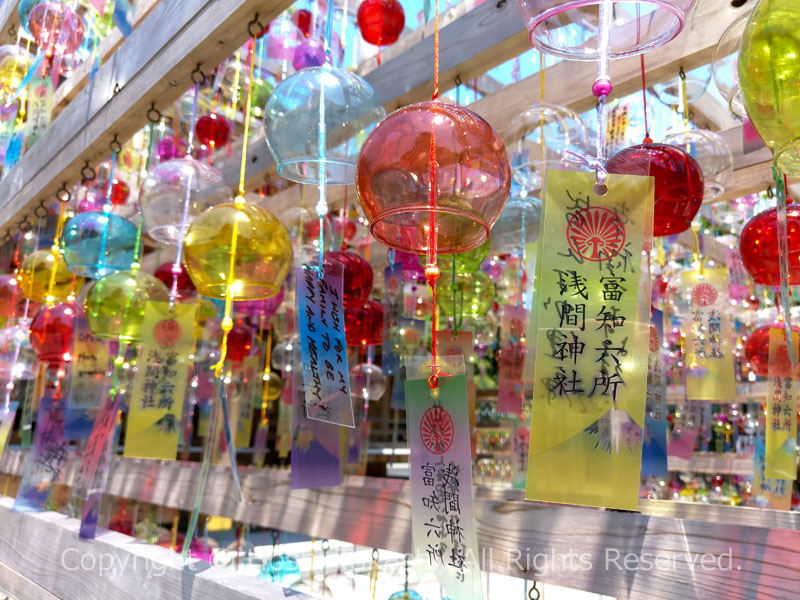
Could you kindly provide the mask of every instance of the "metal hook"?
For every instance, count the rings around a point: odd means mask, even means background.
[[[81,170],[81,177],[84,182],[88,182],[93,181],[96,177],[96,172],[94,168],[90,166],[89,162],[87,160]]]
[[[191,78],[194,83],[198,85],[202,85],[206,80],[206,76],[200,68],[201,64],[202,63],[198,63],[196,68],[191,74]]]
[[[679,75],[680,79],[685,81],[686,77],[686,75],[682,66],[680,66],[679,69]]]
[[[775,196],[774,192],[772,187],[768,187],[766,194],[768,199],[772,200]]]
[[[28,222],[28,217],[26,216],[19,224],[19,229],[22,233],[26,233],[30,231],[32,228],[32,224]]]
[[[116,134],[115,133],[114,137],[110,143],[109,146],[112,152],[117,154],[121,152],[122,148],[122,147],[118,139],[118,135]]]
[[[62,186],[55,194],[57,199],[61,202],[69,202],[72,198],[71,193],[67,187],[66,182],[62,182]]]
[[[252,21],[249,22],[247,27],[249,35],[253,38],[257,38],[263,36],[265,32],[265,28],[259,20],[259,14],[260,13],[256,12]],[[253,27],[257,27],[258,28],[256,32],[254,32]]]
[[[455,77],[454,82],[456,86],[459,86],[463,84],[463,80],[461,79],[460,75],[457,74]]]
[[[372,560],[374,561],[378,561],[379,559],[379,552],[377,548],[373,548],[372,553]]]
[[[44,204],[44,200],[40,200],[40,202],[36,209],[35,208],[34,215],[39,219],[46,219],[49,215],[49,211]]]
[[[6,244],[13,242],[13,237],[10,233],[10,229],[9,231],[8,228],[3,239]]]
[[[151,102],[151,106],[147,112],[147,117],[150,122],[156,124],[160,122],[163,117],[162,113],[155,107],[155,102]]]
[[[529,600],[540,600],[541,593],[537,587],[537,583],[534,579],[533,585],[528,592],[528,596]]]

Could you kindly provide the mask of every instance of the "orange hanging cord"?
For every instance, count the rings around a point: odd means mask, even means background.
[[[436,217],[437,173],[435,123],[431,127],[430,148],[430,181],[429,204],[429,239],[428,258],[425,270],[425,276],[432,291],[432,358],[433,362],[432,373],[428,381],[434,397],[438,395],[438,375],[437,330],[438,324],[436,298],[436,283],[440,275],[440,270],[437,263],[437,230]],[[439,93],[439,2],[436,0],[435,4],[434,27],[434,87],[431,101],[437,101]]]

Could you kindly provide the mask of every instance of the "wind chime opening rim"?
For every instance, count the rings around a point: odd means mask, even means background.
[[[667,44],[680,34],[684,27],[686,15],[691,9],[695,2],[690,0],[686,11],[669,0],[573,0],[547,10],[528,20],[529,39],[532,46],[548,54],[564,59],[593,62],[597,60],[598,54],[597,50],[590,52],[580,52],[576,50],[567,50],[549,45],[536,36],[541,32],[538,28],[548,20],[565,12],[590,6],[599,6],[606,3],[611,4],[640,4],[654,6],[657,10],[665,10],[678,20],[663,32],[657,32],[649,38],[627,50],[608,53],[608,57],[612,59],[634,56],[647,52]],[[523,13],[528,12],[521,7]]]
[[[800,177],[800,137],[796,137],[782,146],[774,150],[774,156],[773,163],[780,173],[792,177]]]
[[[326,186],[354,185],[355,180],[356,166],[355,162],[327,159],[318,159],[304,158],[281,162],[277,169],[278,173],[283,177],[300,184],[319,185],[320,181],[319,172],[319,165],[326,165]],[[306,171],[311,174],[305,175]]]
[[[410,245],[399,245],[396,236],[386,236],[376,228],[381,222],[395,216],[425,212],[433,214],[449,214],[466,220],[470,223],[482,226],[484,235],[479,235],[478,240],[467,245],[456,246],[450,245],[445,245],[438,243],[438,233],[436,252],[443,255],[456,254],[472,250],[482,245],[490,238],[491,228],[488,223],[467,211],[455,209],[448,206],[438,205],[432,208],[430,204],[420,204],[407,205],[383,210],[374,217],[369,226],[370,235],[382,243],[392,248],[413,254],[422,255],[427,254],[428,249],[415,248]],[[410,225],[390,223],[389,226],[393,231],[414,228]]]

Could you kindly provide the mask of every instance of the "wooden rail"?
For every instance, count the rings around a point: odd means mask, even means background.
[[[474,502],[483,569],[609,595],[622,599],[680,598],[745,600],[756,599],[796,599],[800,576],[800,517],[797,513],[722,506],[693,505],[656,501],[641,501],[639,514],[590,508],[553,505],[523,501],[521,491],[476,486]],[[411,552],[410,486],[406,480],[348,477],[339,488],[291,490],[288,470],[241,468],[245,502],[238,503],[227,468],[212,467],[202,510],[207,514],[227,517],[238,521],[399,552]],[[198,463],[149,461],[114,458],[106,493],[186,511],[190,510],[199,471]],[[21,474],[25,452],[11,448],[0,462],[0,473]],[[562,564],[570,556],[582,556],[592,569]],[[78,465],[74,460],[65,474],[67,483],[73,478]],[[659,565],[648,567],[640,562],[659,558]],[[4,520],[0,513],[0,539]]]
[[[90,73],[93,67],[93,60],[89,59],[83,62],[77,67],[66,82],[59,86],[54,95],[54,110],[53,117],[57,116],[77,95],[85,86],[88,82]],[[100,44],[99,56],[102,64],[115,53],[125,39],[119,30],[115,26]],[[150,13],[160,0],[141,0],[136,3],[134,17],[133,28],[138,27]]]
[[[0,585],[21,600],[178,600],[284,600],[289,597],[299,600],[311,600],[311,596],[282,588],[273,583],[240,576],[229,570],[192,559],[183,564],[180,555],[157,545],[143,544],[134,538],[111,531],[102,531],[92,543],[78,538],[79,521],[54,512],[28,513],[12,513],[13,499],[0,497]]]

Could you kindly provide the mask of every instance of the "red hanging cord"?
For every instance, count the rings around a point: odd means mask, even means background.
[[[789,192],[788,179],[786,174],[783,174],[784,186],[784,193],[787,205],[793,202],[791,197],[789,196]]]
[[[434,101],[438,99],[439,91],[439,2],[436,0],[435,3],[434,28],[434,88],[432,98]]]
[[[649,133],[648,119],[647,115],[648,111],[647,107],[646,86],[645,64],[644,59],[644,54],[640,54],[641,74],[644,117],[644,122],[646,133],[643,141],[647,144],[652,143]]]

